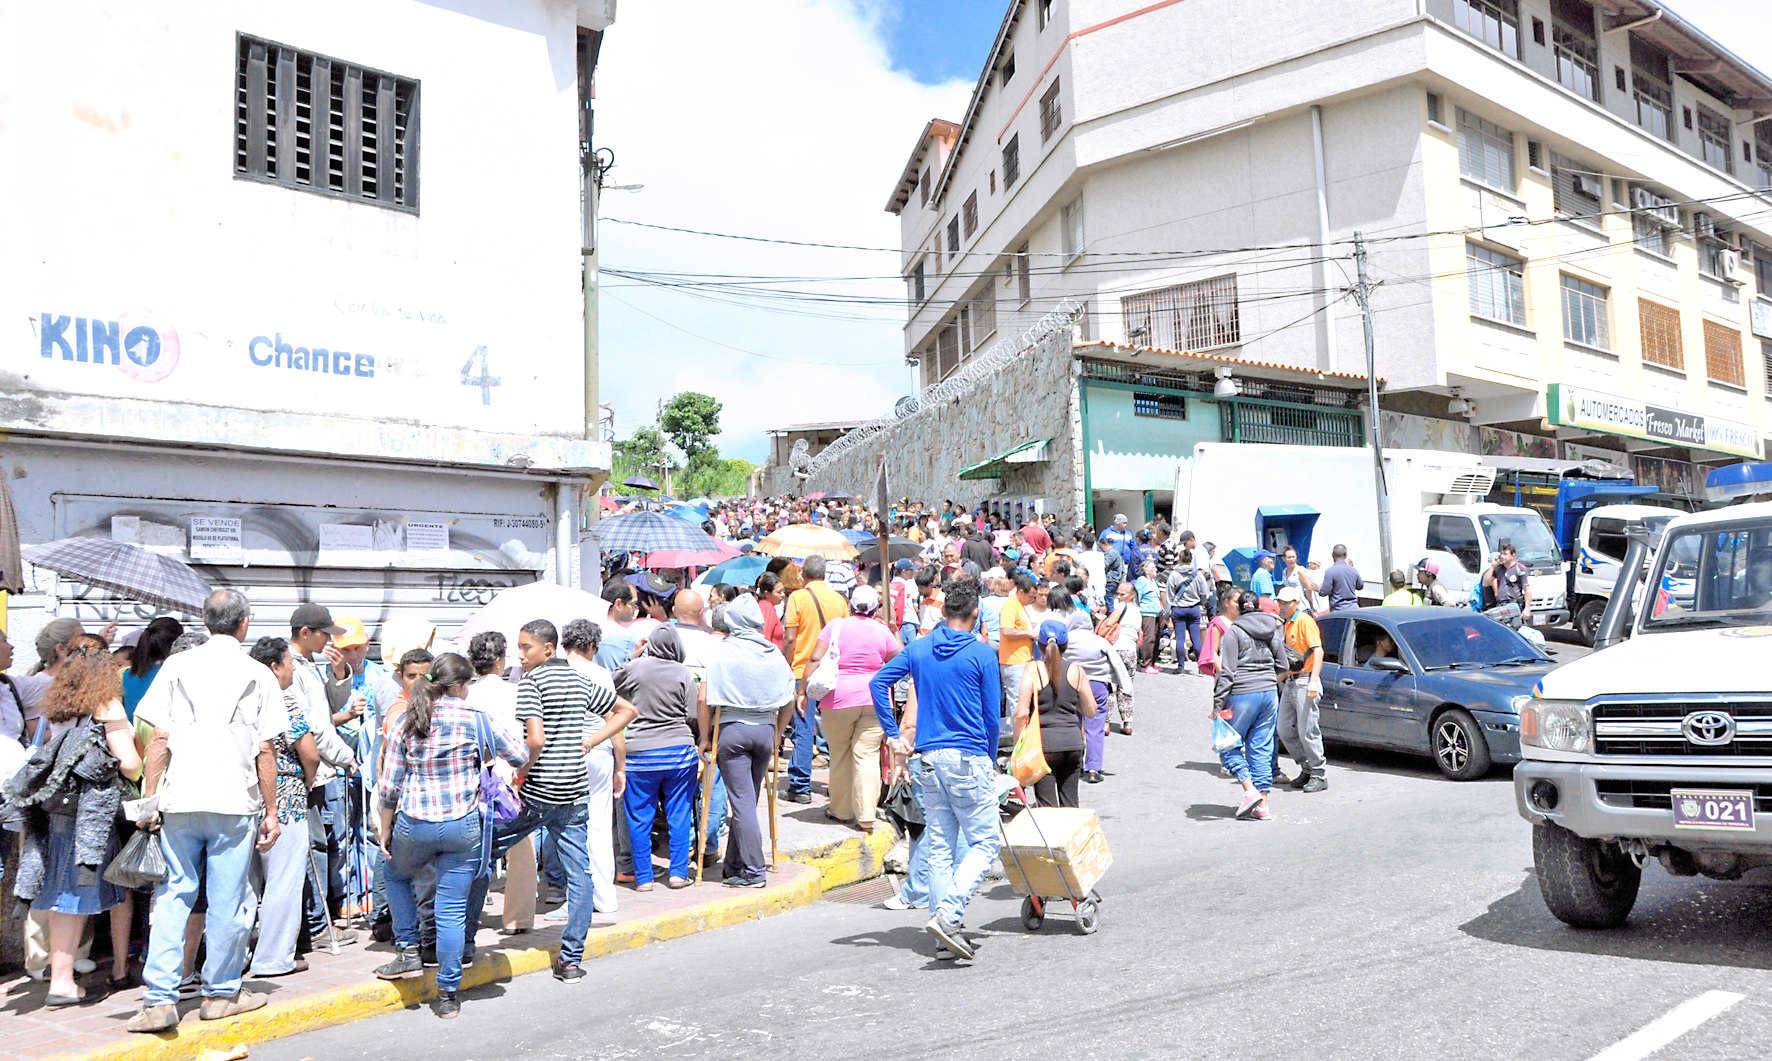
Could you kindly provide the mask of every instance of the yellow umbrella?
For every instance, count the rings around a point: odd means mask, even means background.
[[[770,556],[787,557],[799,560],[815,555],[835,560],[848,560],[856,557],[858,552],[854,545],[840,533],[808,524],[794,524],[774,532],[758,543],[757,551]]]

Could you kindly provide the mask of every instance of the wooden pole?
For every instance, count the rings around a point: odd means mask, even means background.
[[[774,740],[770,757],[768,802],[770,817],[770,871],[776,871],[778,863],[778,808],[777,804],[778,768],[780,741],[779,719],[774,729]]]
[[[708,761],[703,764],[703,777],[700,821],[697,833],[699,849],[696,853],[696,873],[695,882],[698,886],[703,882],[706,842],[706,833],[714,774],[717,769],[717,757],[719,742],[719,725],[717,712],[711,724],[712,732],[712,750]]]

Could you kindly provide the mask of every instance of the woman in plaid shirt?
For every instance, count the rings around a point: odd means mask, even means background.
[[[456,653],[440,655],[413,689],[399,733],[387,743],[386,767],[377,785],[381,810],[378,837],[387,861],[387,874],[398,957],[375,971],[385,980],[420,972],[418,911],[411,881],[421,868],[432,864],[436,872],[435,914],[438,964],[439,1017],[450,1018],[460,1012],[457,997],[470,918],[467,907],[471,886],[482,872],[490,809],[482,803],[481,780],[485,747],[516,768],[527,762],[527,747],[514,743],[486,715],[469,707],[464,698],[475,673],[468,661]]]

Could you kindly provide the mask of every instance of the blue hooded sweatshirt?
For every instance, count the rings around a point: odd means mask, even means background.
[[[917,694],[916,751],[921,752],[955,748],[966,754],[994,758],[997,750],[1001,707],[1001,680],[997,652],[974,634],[941,624],[927,636],[916,640],[883,667],[869,683],[875,711],[888,738],[897,738],[900,732],[893,716],[891,687],[908,674],[913,680]]]

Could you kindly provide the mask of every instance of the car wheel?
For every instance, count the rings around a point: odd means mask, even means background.
[[[1614,928],[1623,924],[1636,903],[1642,871],[1615,843],[1583,838],[1551,822],[1533,826],[1533,845],[1535,869],[1543,899],[1556,918],[1574,927],[1590,929]]]
[[[1582,605],[1576,613],[1575,626],[1582,643],[1589,648],[1593,646],[1606,605],[1605,600],[1590,600]]]
[[[1432,751],[1436,764],[1444,776],[1454,781],[1467,781],[1477,779],[1487,773],[1492,763],[1491,755],[1480,727],[1469,713],[1461,709],[1454,708],[1443,713],[1434,721],[1432,733]]]

